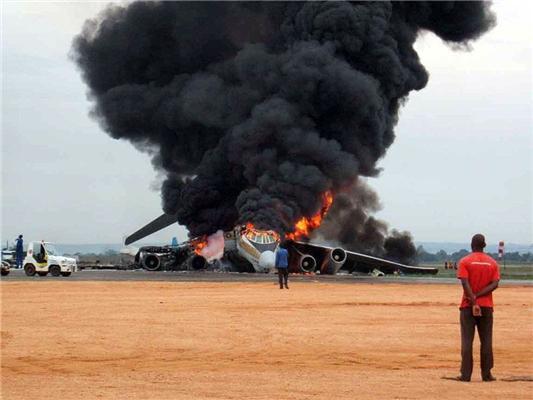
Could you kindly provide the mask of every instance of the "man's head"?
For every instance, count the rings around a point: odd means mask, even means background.
[[[20,239],[24,238],[23,237],[23,235],[21,234],[17,237]]]
[[[486,246],[485,239],[484,235],[480,234],[475,234],[472,238],[471,243],[471,247],[472,251],[477,252],[482,252],[483,250]]]

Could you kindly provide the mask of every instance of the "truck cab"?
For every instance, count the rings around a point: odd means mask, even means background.
[[[76,260],[73,258],[61,256],[52,243],[41,241],[34,241],[29,243],[26,256],[24,260],[24,270],[27,276],[33,276],[37,274],[40,276],[45,276],[49,273],[53,276],[70,276],[72,272],[76,270]]]

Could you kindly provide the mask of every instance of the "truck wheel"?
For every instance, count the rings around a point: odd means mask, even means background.
[[[67,277],[71,275],[71,272],[61,272],[61,275],[65,277]]]
[[[6,276],[8,275],[10,271],[8,270],[6,270],[2,269],[1,272],[1,276]]]
[[[52,276],[57,277],[61,275],[61,270],[59,266],[58,265],[54,265],[50,267],[49,270]]]
[[[48,273],[49,272],[37,272],[38,275],[42,277],[46,276]]]
[[[32,264],[27,264],[24,266],[25,274],[28,276],[34,276],[36,272],[35,266]]]

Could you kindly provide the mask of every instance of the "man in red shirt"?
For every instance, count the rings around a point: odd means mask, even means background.
[[[498,286],[500,277],[498,265],[495,260],[483,252],[486,245],[484,235],[477,234],[472,237],[471,245],[472,253],[460,260],[457,275],[463,285],[463,294],[460,309],[461,341],[461,374],[457,379],[461,381],[470,381],[473,367],[472,349],[476,326],[481,344],[480,355],[482,381],[492,381],[496,380],[491,373],[493,365],[492,337],[493,319],[493,304],[492,293]]]

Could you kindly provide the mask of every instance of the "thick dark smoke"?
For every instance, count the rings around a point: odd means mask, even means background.
[[[390,235],[386,238],[384,243],[385,253],[386,258],[408,264],[414,260],[416,256],[416,248],[412,240],[411,234],[408,232],[400,232],[393,230]]]
[[[315,214],[321,208],[321,194],[328,190],[338,193],[357,182],[359,176],[377,176],[376,164],[392,143],[400,106],[410,91],[423,89],[429,77],[413,47],[420,30],[430,30],[452,45],[466,45],[492,27],[495,20],[488,3],[480,2],[310,2],[306,3],[184,2],[138,2],[125,6],[111,6],[95,19],[87,22],[81,34],[74,39],[72,56],[80,68],[94,104],[93,115],[113,138],[129,140],[140,149],[154,152],[153,164],[166,173],[162,194],[164,212],[176,215],[193,237],[231,228],[238,222],[253,222],[257,227],[289,232],[299,218]],[[369,248],[376,246],[386,252],[394,247],[394,239],[383,241],[383,224],[371,217],[363,218],[354,211],[347,228],[341,227],[339,235],[346,235],[357,223],[357,237]]]
[[[337,194],[336,199],[319,229],[312,234],[313,240],[333,242],[331,244],[359,252],[366,253],[407,264],[415,263],[416,249],[410,233],[393,230],[389,233],[388,225],[383,221],[378,220],[372,215],[381,208],[377,194],[362,180],[358,180],[350,187]]]

